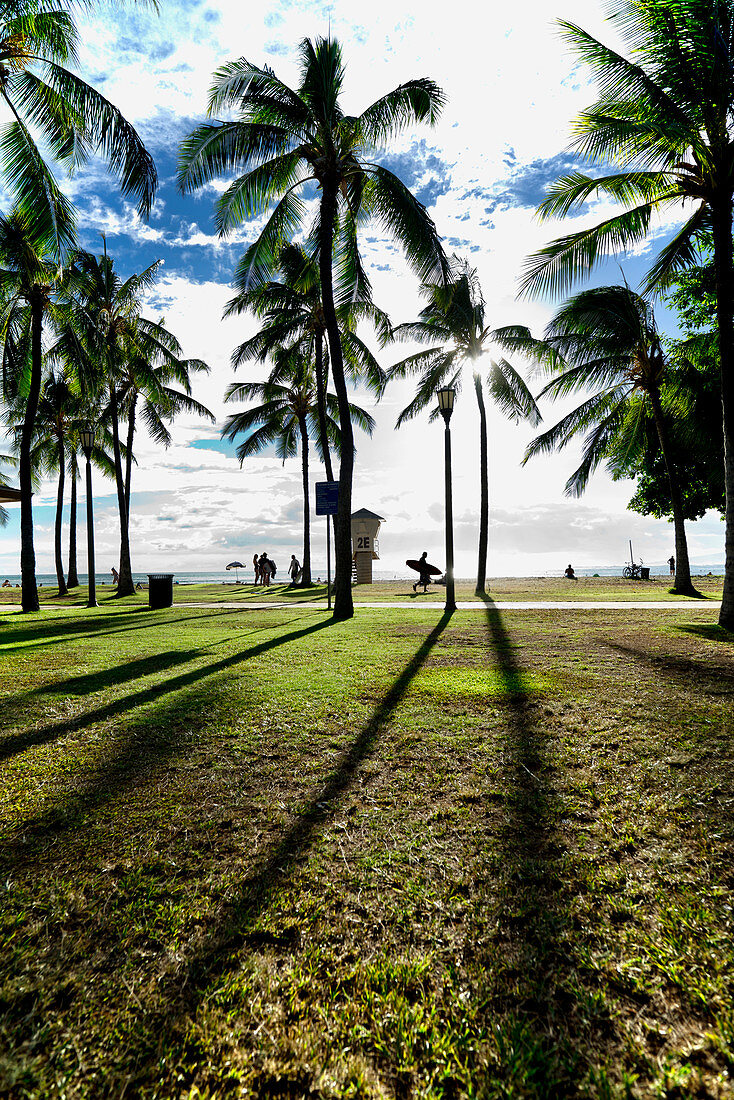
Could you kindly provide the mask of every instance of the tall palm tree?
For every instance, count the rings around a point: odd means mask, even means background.
[[[62,554],[62,527],[67,457],[66,447],[72,424],[79,414],[79,398],[73,392],[66,377],[51,372],[45,379],[37,410],[32,458],[34,467],[57,475],[57,500],[54,529],[54,554],[59,596],[65,595],[68,589],[64,573]]]
[[[102,154],[119,177],[122,193],[136,197],[140,213],[149,213],[158,183],[154,163],[134,129],[108,100],[69,69],[76,61],[78,34],[73,15],[73,0],[15,0],[0,7],[0,97],[12,119],[0,132],[0,175],[18,210],[34,220],[45,239],[55,242],[57,253],[73,244],[74,221],[72,205],[60,190],[47,155],[69,172],[79,168],[95,152]]]
[[[239,435],[246,435],[236,452],[241,464],[248,455],[260,454],[266,447],[275,444],[276,453],[283,461],[296,455],[300,446],[304,511],[302,579],[301,585],[311,585],[309,477],[309,441],[311,436],[319,437],[320,430],[314,374],[308,358],[298,346],[273,352],[274,366],[267,382],[234,382],[228,388],[224,400],[259,400],[260,404],[228,417],[222,432],[222,437],[232,440]],[[326,434],[338,453],[342,445],[338,403],[334,395],[326,394]],[[350,402],[350,417],[359,427],[371,434],[374,427],[374,419],[366,411]]]
[[[461,386],[463,365],[470,364],[480,420],[480,522],[476,595],[486,592],[489,516],[489,484],[487,418],[480,361],[498,334],[485,325],[485,305],[476,271],[455,255],[452,259],[450,278],[444,283],[424,283],[421,289],[428,302],[421,312],[418,321],[400,325],[392,332],[395,339],[432,343],[432,347],[409,356],[391,367],[389,377],[398,378],[419,374],[416,396],[399,415],[396,428],[435,402],[436,389],[444,385]],[[541,418],[533,397],[519,374],[503,357],[491,363],[487,381],[488,392],[500,409],[515,420],[527,419],[535,426]],[[431,418],[438,414],[434,407]]]
[[[42,219],[36,220],[23,210],[16,210],[8,217],[0,216],[0,343],[2,347],[3,393],[24,406],[18,456],[21,503],[21,603],[24,611],[38,611],[39,603],[36,583],[32,509],[33,477],[31,454],[36,416],[42,381],[43,359],[42,337],[44,321],[51,310],[59,279],[57,260],[56,239]]]
[[[207,407],[193,398],[190,375],[194,373],[209,373],[209,367],[204,361],[197,359],[183,360],[180,343],[165,327],[163,321],[156,323],[139,316],[135,338],[135,352],[121,362],[117,399],[121,416],[127,421],[124,490],[127,520],[129,524],[132,466],[134,459],[134,444],[139,415],[153,441],[167,448],[173,439],[165,422],[171,422],[180,412],[193,413],[215,422],[216,417]],[[179,389],[172,386],[173,381],[183,388]]]
[[[231,108],[239,112],[235,121],[202,123],[181,145],[179,183],[182,191],[192,191],[225,172],[236,171],[239,175],[216,203],[215,221],[223,236],[247,219],[275,205],[264,229],[248,249],[243,261],[255,282],[263,281],[276,267],[281,250],[304,221],[308,209],[297,191],[315,182],[320,191],[318,214],[309,236],[318,251],[323,308],[342,437],[336,556],[334,618],[338,620],[353,616],[351,585],[351,501],[354,455],[353,435],[336,306],[334,271],[337,285],[357,286],[364,297],[368,284],[357,250],[357,227],[373,215],[404,247],[408,260],[422,279],[444,277],[446,270],[445,258],[433,223],[424,207],[391,171],[369,159],[374,150],[413,122],[436,122],[445,100],[441,91],[430,79],[410,80],[380,98],[358,116],[345,115],[339,101],[345,73],[340,46],[332,39],[304,40],[300,46],[300,83],[294,91],[269,69],[256,66],[242,58],[217,70],[208,105],[209,115]]]
[[[279,348],[297,343],[313,365],[317,397],[319,449],[323,458],[327,480],[334,481],[326,418],[326,395],[328,387],[329,359],[326,342],[326,324],[322,301],[318,257],[295,243],[282,248],[277,269],[280,279],[253,284],[249,274],[249,265],[241,260],[233,280],[238,293],[225,307],[224,317],[251,312],[263,322],[257,333],[234,350],[232,361],[235,367],[252,360],[264,361]],[[350,295],[345,289],[340,295],[336,309],[346,371],[353,381],[362,383],[379,398],[382,394],[387,380],[384,370],[355,330],[359,321],[370,321],[382,345],[390,336],[390,318],[368,298],[358,298],[355,287]]]
[[[610,17],[629,46],[629,59],[571,23],[561,23],[566,38],[584,62],[590,65],[600,86],[601,98],[576,119],[574,146],[605,170],[598,177],[576,171],[556,181],[539,211],[542,217],[567,216],[595,196],[608,197],[625,208],[596,226],[561,237],[530,258],[522,289],[529,293],[564,289],[576,278],[589,272],[601,257],[638,244],[648,233],[653,213],[689,202],[694,206],[683,227],[659,253],[646,279],[646,289],[666,286],[677,271],[691,264],[712,233],[722,394],[726,494],[726,570],[719,623],[734,630],[734,254],[732,246],[732,216],[734,209],[734,176],[731,151],[734,135],[734,0],[615,0]],[[620,169],[609,174],[608,163]]]
[[[591,474],[605,458],[614,473],[633,452],[645,446],[645,408],[652,416],[666,469],[674,524],[676,568],[674,590],[683,595],[696,595],[691,581],[681,488],[671,446],[670,413],[665,411],[663,389],[668,365],[650,304],[626,286],[609,286],[584,291],[570,299],[555,315],[547,327],[542,342],[528,340],[527,351],[546,364],[553,375],[538,397],[564,398],[573,393],[593,391],[589,397],[529,445],[524,460],[563,447],[581,435],[585,436],[582,462],[566,483],[566,495],[578,497],[584,492]]]

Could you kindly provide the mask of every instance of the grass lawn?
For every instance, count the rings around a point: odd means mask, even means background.
[[[596,602],[675,601],[684,598],[670,593],[670,577],[654,577],[645,582],[625,580],[621,577],[582,577],[572,583],[562,578],[492,578],[489,582],[491,599],[498,603],[509,601],[592,601]],[[174,603],[261,603],[265,605],[281,602],[326,605],[326,584],[321,583],[305,589],[274,583],[268,589],[250,584],[217,583],[174,585]],[[414,593],[410,581],[390,581],[352,586],[355,604],[398,601],[425,602],[445,602],[445,587],[432,585],[426,595],[421,591]],[[82,586],[59,598],[57,587],[44,587],[39,590],[40,602],[85,607],[88,597],[87,586]],[[111,584],[97,587],[97,600],[102,605],[125,603],[147,606],[148,592],[144,589],[118,602]],[[693,581],[702,598],[721,600],[723,584],[722,576],[694,576]],[[456,581],[456,600],[482,603],[474,592],[474,581],[464,579]],[[0,604],[20,604],[20,588],[0,589]]]
[[[346,624],[305,609],[227,610],[216,606],[151,612],[128,601],[87,611],[72,606],[32,616],[0,610],[0,755],[3,765],[0,850],[0,1095],[12,1097],[256,1097],[381,1099],[734,1097],[733,911],[734,861],[734,642],[714,625],[715,608],[504,612],[491,604],[482,612],[364,610]]]

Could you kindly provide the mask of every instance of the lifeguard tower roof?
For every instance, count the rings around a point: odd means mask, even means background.
[[[352,513],[351,519],[375,519],[385,522],[384,518],[369,510],[364,508]]]
[[[19,489],[16,489],[9,487],[0,487],[0,503],[8,503],[19,502],[21,498],[21,493]]]

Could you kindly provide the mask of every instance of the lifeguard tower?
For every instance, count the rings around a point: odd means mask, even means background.
[[[373,584],[372,569],[372,562],[379,559],[379,542],[377,537],[384,518],[367,509],[362,508],[351,515],[352,552],[354,565],[353,576],[357,584]]]

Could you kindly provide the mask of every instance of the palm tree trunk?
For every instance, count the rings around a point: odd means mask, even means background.
[[[336,208],[336,184],[331,178],[322,181],[320,254],[319,260],[323,310],[327,329],[331,366],[338,404],[341,436],[339,491],[336,538],[335,593],[333,618],[338,621],[349,619],[354,615],[351,585],[352,558],[351,541],[351,503],[354,460],[354,440],[344,370],[341,344],[333,297],[332,263],[333,237]]]
[[[65,452],[62,433],[59,433],[58,442],[58,462],[59,468],[54,538],[55,564],[59,597],[68,593],[63,568],[62,535],[63,506],[65,481]]]
[[[39,293],[33,296],[31,303],[31,376],[21,436],[19,455],[19,485],[21,493],[21,594],[22,610],[26,612],[40,610],[36,581],[32,507],[32,493],[31,446],[41,388],[42,368],[42,340],[43,304]]]
[[[326,392],[323,357],[323,334],[320,330],[315,333],[315,371],[317,394],[317,408],[319,428],[319,442],[323,457],[327,480],[333,481],[333,469],[328,439],[326,416]]]
[[[302,457],[302,471],[304,510],[304,525],[301,587],[310,586],[312,582],[311,577],[310,523],[309,476],[308,450],[309,440],[305,418],[301,417],[299,421],[299,428],[301,437]]]
[[[480,418],[480,517],[477,580],[474,594],[481,595],[486,593],[486,578],[488,547],[489,501],[488,445],[487,430],[487,420],[481,375],[475,370],[474,375],[475,390]]]
[[[77,566],[77,480],[78,468],[76,450],[72,448],[70,459],[71,491],[69,523],[69,545],[68,588],[74,588],[79,586]]]
[[[117,398],[114,384],[110,384],[111,419],[112,423],[115,474],[120,522],[120,547],[119,578],[116,595],[121,597],[134,594],[134,588],[130,560],[128,519],[125,495],[125,487],[123,475],[119,437],[119,424]]]
[[[136,409],[137,395],[134,393],[129,413],[127,437],[127,451],[125,461],[125,494],[126,514],[129,528],[130,503],[131,485],[131,475],[133,456],[133,448],[135,428]]]
[[[690,596],[698,595],[692,584],[684,519],[682,497],[679,481],[671,459],[670,446],[666,423],[657,389],[648,390],[659,441],[668,478],[675,537],[675,574],[673,591],[679,594]]]
[[[315,335],[316,339],[315,356],[315,371],[317,391],[317,410],[319,426],[320,441],[327,480],[334,481],[333,468],[328,439],[326,416],[326,401],[328,368],[324,369],[323,342],[323,332],[318,330]],[[336,544],[337,516],[333,515],[331,519]]]
[[[732,252],[732,197],[730,191],[719,196],[719,201],[712,205],[712,218],[718,330],[723,426],[725,491],[726,495],[725,573],[719,624],[727,630],[734,630],[734,258]]]

